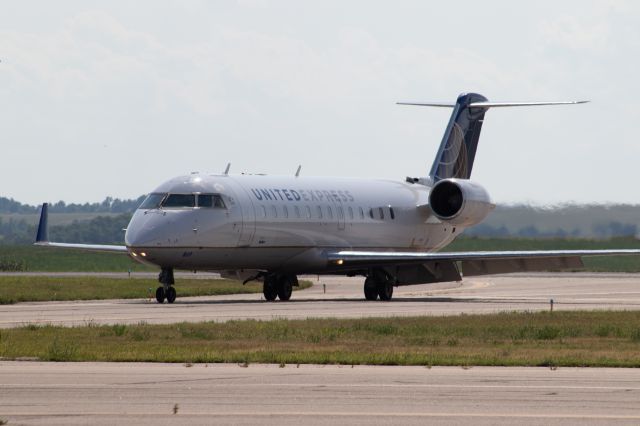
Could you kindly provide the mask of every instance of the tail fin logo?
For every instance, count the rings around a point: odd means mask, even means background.
[[[465,177],[469,175],[467,157],[468,155],[465,143],[465,133],[461,126],[457,123],[453,123],[449,137],[440,157],[439,162],[435,171],[435,180],[445,179],[451,177]]]

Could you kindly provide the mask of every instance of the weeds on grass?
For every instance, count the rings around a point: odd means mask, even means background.
[[[46,354],[45,359],[49,361],[69,361],[73,360],[75,356],[78,348],[74,345],[68,344],[64,344],[59,342],[58,338],[54,338],[53,342],[49,346]]]
[[[115,336],[119,336],[119,337],[124,335],[126,331],[127,327],[125,324],[116,324],[112,326],[113,333]]]

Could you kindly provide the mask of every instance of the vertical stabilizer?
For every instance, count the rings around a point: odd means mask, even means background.
[[[483,96],[475,93],[469,93],[458,96],[457,100],[429,175],[435,183],[442,179],[451,178],[470,179],[485,112],[488,108],[480,106],[469,106],[473,103],[489,101]]]

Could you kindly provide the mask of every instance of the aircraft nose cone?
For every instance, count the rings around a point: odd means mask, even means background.
[[[125,235],[125,242],[128,247],[143,247],[153,245],[157,238],[157,230],[158,222],[157,213],[141,211],[136,211],[127,228]]]

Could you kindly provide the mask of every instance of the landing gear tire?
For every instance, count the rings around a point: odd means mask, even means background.
[[[156,298],[157,302],[162,304],[166,298],[169,303],[173,303],[176,298],[176,290],[171,286],[175,283],[173,271],[173,268],[169,267],[163,267],[160,272],[158,277],[158,281],[163,285],[158,287],[156,291]]]
[[[169,287],[165,293],[166,293],[166,298],[168,303],[171,304],[176,300],[177,293],[174,287]]]
[[[155,294],[157,302],[161,304],[164,302],[166,296],[165,294],[164,287],[160,286],[161,287],[158,287]]]
[[[392,283],[387,280],[378,283],[378,287],[377,289],[380,300],[385,301],[389,301],[392,299],[393,291],[393,287]]]
[[[277,295],[281,301],[286,301],[290,300],[292,293],[292,288],[293,284],[291,279],[288,276],[284,275],[279,277],[278,281],[277,290]]]
[[[267,301],[274,301],[278,295],[278,289],[276,283],[275,277],[266,277],[263,284],[263,295]]]
[[[372,277],[368,277],[365,279],[364,286],[364,291],[365,299],[369,301],[373,301],[377,300],[378,296],[378,289],[377,285],[375,281]]]

